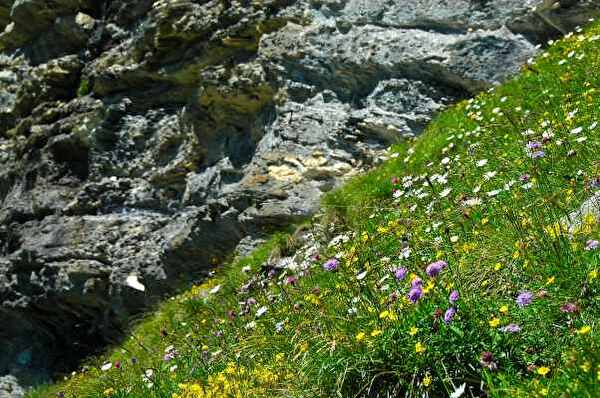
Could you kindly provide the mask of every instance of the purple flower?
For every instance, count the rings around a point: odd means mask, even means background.
[[[297,282],[297,277],[293,276],[288,276],[285,281],[286,284],[289,285],[295,285]]]
[[[459,292],[456,290],[455,290],[450,293],[449,300],[450,303],[453,304],[460,298]]]
[[[579,311],[579,309],[577,305],[573,303],[565,303],[560,307],[560,311],[564,313],[575,313]]]
[[[521,181],[524,182],[528,182],[530,180],[531,176],[528,174],[523,174],[520,178]]]
[[[501,328],[500,327],[500,331],[511,333],[517,333],[521,331],[521,327],[519,325],[512,323],[506,326]]]
[[[401,268],[398,268],[394,271],[394,275],[396,279],[396,280],[400,281],[404,279],[406,277],[407,273],[408,272],[406,268],[402,267],[399,267]]]
[[[531,158],[536,159],[543,157],[546,153],[541,149],[543,144],[538,141],[529,141],[527,145],[526,144],[527,152],[528,154]]]
[[[519,307],[524,307],[528,305],[532,302],[533,298],[533,293],[526,291],[524,291],[519,294],[516,300],[517,305],[521,306]]]
[[[414,288],[421,288],[423,284],[423,282],[420,277],[416,277],[412,280],[411,285],[411,287]]]
[[[542,143],[538,141],[529,141],[527,145],[526,146],[528,150],[532,151],[540,149],[542,147]]]
[[[434,277],[438,275],[447,265],[447,264],[444,260],[439,260],[427,266],[426,271],[427,275],[431,277]]]
[[[451,307],[447,309],[444,315],[444,321],[446,324],[450,323],[453,319],[457,311],[454,307]]]
[[[257,300],[255,298],[251,297],[247,299],[246,304],[248,306],[256,305],[257,304]]]
[[[337,259],[333,258],[329,260],[323,265],[323,268],[327,271],[334,271],[338,269],[339,263]]]
[[[600,189],[600,177],[595,177],[591,179],[590,184],[592,188],[596,189]]]
[[[586,245],[585,250],[589,251],[594,250],[598,248],[600,244],[597,240],[588,240],[586,243]]]
[[[168,350],[166,354],[164,355],[163,359],[165,362],[169,362],[173,360],[178,356],[178,352],[176,349],[172,348],[173,349]]]
[[[480,364],[485,367],[491,370],[493,370],[497,369],[497,365],[495,361],[494,360],[493,355],[491,352],[487,351],[486,352],[482,352],[480,358]]]
[[[413,303],[416,303],[421,297],[423,292],[421,287],[419,286],[415,287],[414,287],[409,291],[408,296],[409,300]]]
[[[535,151],[530,154],[531,158],[533,159],[537,159],[541,158],[545,156],[545,152],[542,150],[538,151]]]

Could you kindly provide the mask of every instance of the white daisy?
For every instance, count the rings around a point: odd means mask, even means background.
[[[439,196],[443,198],[447,196],[448,196],[448,195],[452,190],[452,188],[447,188],[445,189],[441,192],[440,192]]]

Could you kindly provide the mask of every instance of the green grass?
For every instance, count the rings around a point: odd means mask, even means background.
[[[85,96],[91,92],[90,82],[89,79],[83,78],[82,78],[79,85],[77,92],[77,95],[80,97]]]
[[[278,235],[251,256],[220,269],[217,276],[164,303],[159,310],[134,327],[127,341],[63,382],[31,392],[29,397],[53,397],[62,392],[67,397],[327,397],[448,396],[464,384],[466,397],[486,395],[493,397],[600,397],[600,319],[599,286],[600,250],[586,250],[589,241],[600,237],[599,218],[586,216],[578,229],[568,231],[567,217],[598,189],[595,182],[600,176],[600,125],[600,78],[600,24],[593,24],[585,33],[576,33],[554,45],[512,81],[440,114],[419,139],[392,148],[389,162],[325,197],[323,204],[326,216],[318,221],[312,241],[320,256],[311,256],[307,267],[269,277],[260,268],[273,250],[290,254],[300,246],[294,236]],[[414,304],[407,297],[414,277],[423,279],[423,296]],[[436,278],[426,275],[426,266],[439,259],[449,264]],[[540,142],[545,156],[533,159],[526,148],[529,143]],[[522,291],[532,293],[531,304],[520,306],[515,300]],[[322,264],[335,256],[340,260],[336,271],[326,271]],[[452,306],[458,312],[447,324],[443,313]],[[397,281],[394,271],[404,266],[409,275]],[[449,295],[454,289],[461,295],[454,305],[449,303]],[[504,328],[511,323],[520,330],[512,334]],[[335,235],[346,235],[335,244],[329,243]],[[575,311],[565,313],[563,305],[570,303]],[[114,365],[108,370],[99,369],[106,361]],[[164,358],[170,346],[173,359]]]

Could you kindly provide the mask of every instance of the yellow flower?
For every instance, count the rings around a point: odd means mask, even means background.
[[[552,276],[548,278],[547,277],[546,285],[550,285],[554,283],[555,282],[555,278],[556,277]]]
[[[576,332],[579,334],[583,335],[587,334],[591,331],[591,327],[587,325],[586,325],[582,327]]]
[[[556,238],[563,234],[563,226],[559,223],[557,222],[544,228],[547,234],[552,238]]]
[[[285,354],[281,352],[277,354],[276,353],[275,360],[277,363],[281,363],[284,359],[285,358]]]
[[[308,351],[309,346],[308,342],[303,342],[301,345],[300,343],[299,350],[302,354],[303,353],[307,351]]]
[[[495,272],[496,271],[498,271],[502,268],[502,264],[500,263],[496,263],[494,267]]]
[[[597,380],[600,381],[600,370],[598,370],[597,373]]]
[[[430,386],[432,382],[432,378],[428,371],[422,381],[423,386],[428,387]]]
[[[384,310],[379,314],[380,319],[388,319],[391,321],[399,319],[396,313],[392,311]]]
[[[419,329],[417,327],[413,326],[409,331],[410,332],[408,332],[410,336],[414,336],[418,333]]]
[[[315,305],[319,305],[320,303],[320,301],[318,297],[314,294],[311,293],[304,296],[304,300],[309,303]]]
[[[509,312],[509,309],[507,305],[504,305],[500,307],[499,312],[505,315]]]
[[[549,392],[550,391],[546,388],[542,388],[540,391],[540,395],[545,396],[547,396]]]
[[[500,322],[500,320],[498,318],[494,317],[489,322],[490,327],[495,328],[499,326]]]
[[[465,243],[464,245],[463,243],[462,249],[464,253],[469,253],[474,250],[475,246],[473,243]]]
[[[584,231],[586,233],[591,233],[591,227],[592,227],[596,224],[596,220],[594,214],[590,213],[589,213],[584,216],[584,226],[586,227]]]
[[[415,352],[419,354],[424,352],[426,351],[426,347],[420,342],[417,342],[415,345]]]
[[[598,271],[596,270],[592,270],[588,275],[590,280],[594,280],[595,279],[598,277]]]
[[[388,232],[389,230],[389,229],[385,227],[380,226],[377,228],[377,232],[381,234],[384,234]]]
[[[589,371],[591,368],[591,363],[588,361],[585,362],[579,366],[581,370],[585,373],[589,372]]]
[[[356,341],[359,342],[359,343],[364,341],[366,337],[366,334],[364,332],[360,332],[356,334]]]
[[[428,293],[435,287],[435,283],[433,281],[429,281],[426,286],[422,289],[424,295]]]
[[[103,394],[108,397],[112,396],[115,392],[115,390],[111,387],[109,388],[104,390]]]
[[[547,375],[550,371],[551,369],[548,367],[542,366],[537,369],[537,373],[542,376],[543,376]]]
[[[376,329],[372,331],[371,334],[372,337],[377,337],[381,335],[382,333],[382,331],[378,329]]]
[[[229,362],[225,370],[225,373],[229,375],[233,375],[236,373],[237,367],[235,363],[233,362]]]
[[[481,224],[484,225],[486,225],[489,221],[490,220],[486,217],[485,219],[484,217],[481,221]]]

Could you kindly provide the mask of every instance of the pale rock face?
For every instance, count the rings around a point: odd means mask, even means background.
[[[105,2],[82,0],[0,0],[0,317],[0,394],[22,395],[18,382],[28,386],[48,379],[54,371],[70,371],[83,356],[103,348],[103,342],[114,340],[129,318],[175,288],[205,276],[215,259],[222,259],[238,246],[241,253],[252,249],[268,230],[302,220],[315,212],[322,194],[378,162],[392,142],[421,132],[432,116],[450,103],[501,82],[536,52],[535,45],[579,25],[599,10],[598,2],[585,0],[538,6],[535,0],[466,1],[428,0],[269,0],[242,7],[239,2],[134,0]],[[305,260],[292,259],[298,268]]]

